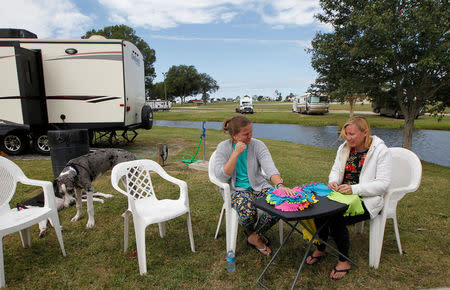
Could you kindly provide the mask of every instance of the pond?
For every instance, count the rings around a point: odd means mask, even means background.
[[[253,136],[256,138],[263,138],[284,141],[288,141],[299,144],[312,145],[312,146],[337,149],[342,142],[338,137],[338,130],[337,126],[325,126],[321,127],[296,125],[290,124],[263,124],[253,123]],[[444,166],[450,167],[450,132],[446,131],[432,130],[415,130],[413,134],[412,149],[419,157],[422,160]],[[385,141],[388,147],[401,147],[402,143],[402,130],[398,129],[391,129],[371,128],[371,134],[376,135]],[[189,128],[198,128],[201,134],[202,122],[198,121],[168,121],[154,120],[154,126],[178,127]],[[222,122],[206,122],[206,129],[221,130]]]

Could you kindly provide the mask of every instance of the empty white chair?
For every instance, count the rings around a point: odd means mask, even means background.
[[[195,252],[189,204],[187,183],[171,176],[156,162],[151,160],[136,160],[117,164],[112,170],[111,177],[111,184],[115,189],[128,197],[128,210],[123,214],[124,220],[124,252],[128,246],[128,233],[129,215],[133,216],[139,266],[141,276],[147,272],[145,237],[145,230],[148,225],[158,223],[161,237],[165,235],[165,222],[185,214],[187,214],[187,224],[189,235],[191,250]],[[152,172],[158,173],[164,179],[179,186],[180,190],[179,198],[175,200],[171,199],[157,199],[154,191],[150,174]],[[125,188],[123,190],[119,184],[119,180],[123,182]]]
[[[223,200],[223,204],[220,215],[215,235],[216,240],[220,229],[224,212],[226,217],[225,221],[226,223],[226,248],[227,252],[232,249],[234,253],[236,249],[236,244],[238,228],[238,212],[231,207],[231,196],[230,185],[221,181],[216,177],[215,172],[216,161],[215,156],[216,152],[213,152],[210,158],[208,168],[208,172],[210,181],[219,187],[219,190]],[[283,239],[283,223],[281,219],[279,222],[279,230],[280,244]]]
[[[4,157],[0,157],[0,287],[5,287],[5,282],[2,239],[6,235],[19,231],[23,246],[28,248],[31,244],[30,226],[38,223],[43,220],[50,219],[55,230],[62,252],[63,256],[66,255],[64,247],[60,224],[55,199],[52,182],[31,179],[27,178],[21,169],[15,163]],[[9,203],[15,193],[17,182],[27,185],[42,187],[44,194],[44,207],[32,207],[20,210],[15,209],[11,209]]]
[[[416,154],[409,150],[403,148],[395,147],[390,149],[392,156],[392,176],[391,183],[384,197],[384,206],[380,214],[370,221],[369,261],[369,265],[375,268],[378,268],[381,256],[386,221],[387,217],[393,219],[393,224],[399,253],[402,254],[402,250],[401,245],[397,221],[396,210],[398,202],[403,198],[405,194],[416,191],[420,185],[422,174],[422,166],[420,161]],[[362,233],[364,222],[356,224],[356,232]]]

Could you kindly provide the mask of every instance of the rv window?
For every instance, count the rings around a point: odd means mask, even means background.
[[[310,98],[310,102],[313,103],[326,103],[328,101],[327,98],[328,97],[321,97],[315,96],[311,96]]]

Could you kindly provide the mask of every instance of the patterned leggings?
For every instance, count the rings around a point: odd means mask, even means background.
[[[266,198],[267,192],[270,188],[265,188],[260,192],[256,192],[251,190],[241,191],[236,191],[232,193],[231,198],[231,206],[237,211],[239,218],[239,224],[243,227],[246,234],[249,235],[254,232],[262,235],[276,223],[280,218],[271,215],[265,211],[258,219],[257,210],[254,204],[255,200],[261,198]]]

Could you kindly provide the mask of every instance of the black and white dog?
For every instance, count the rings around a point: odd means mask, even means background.
[[[135,160],[136,156],[128,151],[121,149],[100,149],[93,152],[70,160],[60,174],[56,179],[56,190],[55,195],[59,197],[63,198],[65,207],[69,206],[75,196],[77,214],[70,220],[73,222],[77,221],[82,216],[82,191],[85,191],[87,196],[87,205],[88,221],[86,227],[91,228],[95,226],[93,200],[94,189],[92,182],[103,173],[113,168],[116,164],[127,161]],[[103,197],[109,197],[112,195],[103,195]]]

